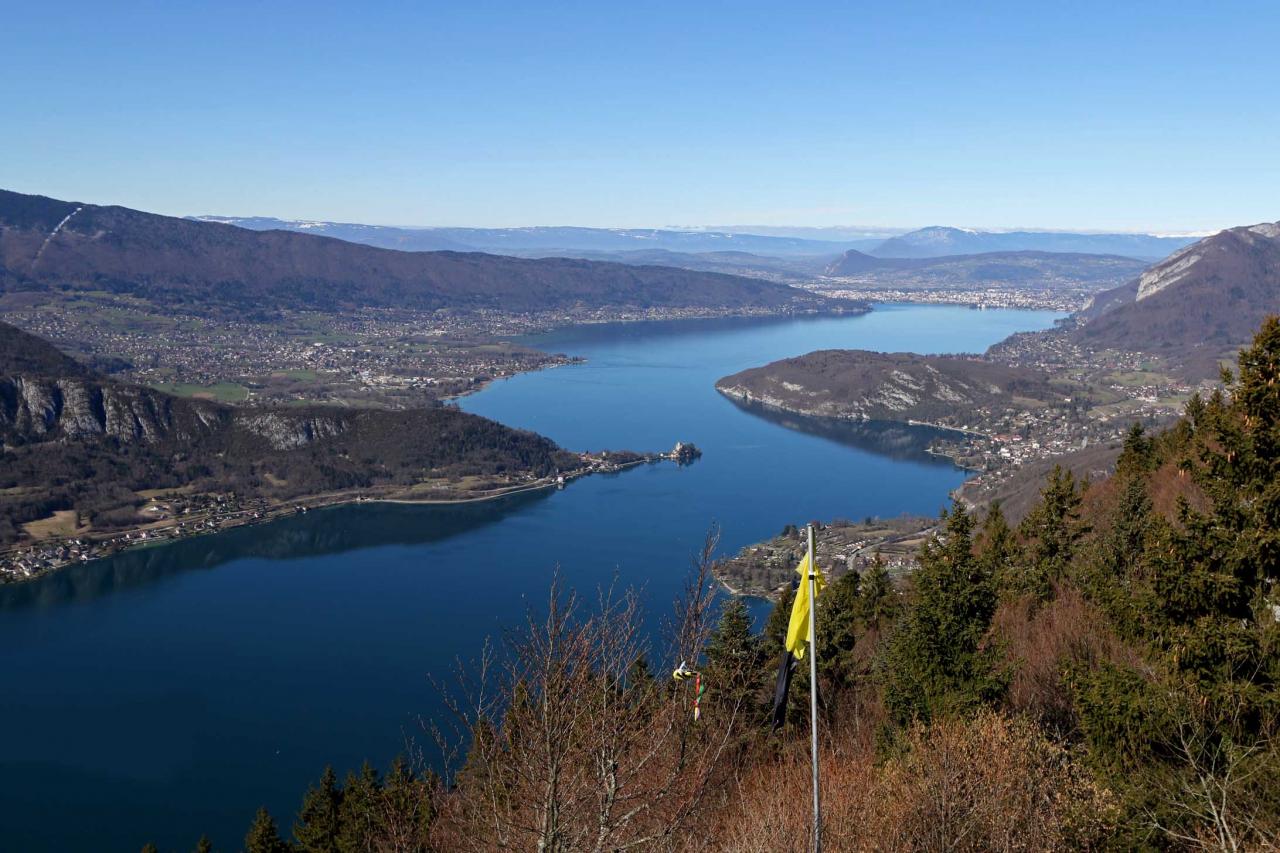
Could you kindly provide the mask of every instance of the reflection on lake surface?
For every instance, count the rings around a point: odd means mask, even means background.
[[[50,606],[89,600],[123,590],[152,583],[183,572],[215,568],[229,561],[247,558],[296,559],[329,555],[380,545],[416,545],[444,539],[499,520],[553,494],[549,489],[515,494],[492,500],[450,505],[423,505],[372,503],[323,508],[261,525],[240,527],[219,534],[196,536],[171,543],[127,551],[99,561],[74,565],[29,583],[0,585],[0,611],[34,606]]]
[[[641,587],[650,613],[664,616],[710,523],[721,524],[723,551],[732,551],[807,519],[935,513],[964,475],[947,462],[921,454],[913,431],[838,431],[746,412],[713,390],[718,378],[775,359],[833,346],[926,353],[978,351],[1013,332],[1050,326],[1054,314],[886,305],[867,316],[590,327],[537,338],[546,348],[584,356],[588,362],[500,381],[461,402],[464,409],[545,434],[571,449],[668,450],[677,440],[694,441],[705,453],[695,466],[661,464],[574,481],[564,491],[518,495],[490,503],[448,506],[369,504],[314,512],[82,565],[27,586],[0,588],[0,731],[0,847],[16,850],[133,850],[152,840],[163,849],[190,849],[201,832],[210,832],[218,849],[235,849],[258,805],[265,805],[287,826],[305,788],[329,762],[342,772],[367,759],[384,766],[440,707],[427,675],[447,677],[455,658],[473,659],[486,637],[498,638],[544,597],[553,572],[586,594],[614,581]]]
[[[935,464],[950,468],[954,465],[949,459],[926,451],[934,439],[947,438],[947,431],[935,427],[879,421],[863,421],[826,417],[801,416],[754,402],[728,398],[737,407],[743,411],[785,428],[821,437],[855,448],[872,452],[891,459]]]

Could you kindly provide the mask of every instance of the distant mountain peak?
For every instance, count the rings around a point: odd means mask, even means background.
[[[534,251],[625,251],[640,248],[651,248],[685,252],[703,252],[733,249],[771,255],[834,255],[854,245],[865,245],[867,240],[834,240],[685,228],[616,228],[573,226],[463,227],[399,227],[311,220],[284,220],[268,217],[203,216],[187,217],[192,220],[233,225],[252,230],[282,230],[321,235],[379,247],[410,251],[477,251],[502,254],[523,254]]]
[[[872,255],[885,258],[917,258],[1016,251],[1038,251],[1068,253],[1116,255],[1151,260],[1166,257],[1169,253],[1194,241],[1195,237],[1123,233],[1088,233],[1057,231],[986,231],[950,226],[930,226],[891,238],[871,251]]]

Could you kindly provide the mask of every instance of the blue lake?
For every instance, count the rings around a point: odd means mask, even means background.
[[[137,850],[148,840],[165,849],[188,849],[207,831],[219,849],[236,849],[258,805],[267,805],[286,828],[305,788],[329,762],[342,773],[367,759],[383,767],[413,739],[424,742],[418,719],[438,713],[440,700],[428,676],[447,678],[455,658],[470,659],[545,599],[553,571],[588,596],[613,580],[642,588],[655,624],[665,615],[710,524],[719,524],[725,553],[807,520],[937,512],[964,474],[895,431],[817,431],[746,412],[714,392],[715,379],[748,367],[821,348],[856,348],[927,353],[980,351],[1011,333],[1052,326],[1055,313],[886,305],[865,316],[811,319],[698,321],[584,327],[529,339],[536,346],[586,357],[586,363],[503,380],[460,403],[468,411],[548,435],[569,449],[667,450],[678,440],[695,442],[705,455],[687,468],[666,463],[575,481],[567,489],[457,506],[364,505],[327,510],[81,565],[28,585],[0,587],[0,850]]]

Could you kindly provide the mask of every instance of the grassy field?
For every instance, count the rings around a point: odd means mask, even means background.
[[[248,398],[249,392],[247,388],[236,383],[224,382],[206,386],[188,383],[178,383],[170,382],[156,384],[152,386],[157,390],[177,396],[214,400],[230,403],[242,402]]]
[[[1153,371],[1140,371],[1120,372],[1109,374],[1104,378],[1116,384],[1129,387],[1158,384],[1168,384],[1173,381],[1172,377],[1166,373],[1152,370]]]
[[[89,527],[77,528],[76,521],[77,513],[73,510],[56,511],[51,517],[24,524],[24,528],[31,538],[38,541],[50,537],[60,537],[65,538],[74,536],[78,533],[86,531]]]

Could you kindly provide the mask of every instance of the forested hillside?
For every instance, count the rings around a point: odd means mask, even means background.
[[[144,301],[154,306],[219,316],[237,316],[281,309],[330,311],[368,308],[551,311],[579,307],[758,309],[818,309],[838,306],[836,302],[782,285],[755,279],[657,266],[638,266],[561,258],[527,259],[471,252],[404,252],[283,230],[256,231],[225,224],[162,216],[115,206],[81,204],[0,190],[0,292],[103,292]]]
[[[972,422],[980,409],[1061,405],[1071,395],[1050,383],[1050,377],[1042,371],[986,361],[971,357],[869,352],[864,350],[821,350],[739,372],[716,381],[716,389],[727,396],[781,410],[819,417],[887,421],[919,420]]]
[[[233,407],[208,401],[177,397],[97,375],[41,339],[0,322],[0,516],[0,545],[20,539],[23,525],[59,511],[71,511],[97,533],[133,524],[145,500],[140,492],[184,487],[189,491],[230,491],[277,500],[344,489],[410,485],[424,480],[493,475],[539,476],[580,467],[580,459],[547,439],[449,408],[395,411],[314,406],[274,407]]]
[[[955,505],[905,588],[894,588],[882,567],[836,575],[820,599],[818,639],[825,844],[828,850],[1268,850],[1280,843],[1280,590],[1280,320],[1268,319],[1224,392],[1191,400],[1180,423],[1158,436],[1133,429],[1113,477],[1088,485],[1055,470],[1028,518],[1012,529],[997,508],[978,518]],[[292,830],[299,850],[683,849],[796,852],[810,848],[806,669],[797,670],[786,729],[773,735],[767,726],[774,668],[790,602],[783,598],[757,638],[743,603],[731,599],[716,615],[707,591],[708,548],[663,646],[644,643],[633,598],[589,606],[560,590],[511,642],[507,667],[471,669],[454,706],[472,747],[444,780],[400,763],[384,778],[367,768],[341,782],[330,772],[307,794]],[[285,850],[270,816],[261,813],[245,843],[252,852]],[[695,722],[692,687],[665,674],[682,660],[701,669],[707,689]]]

